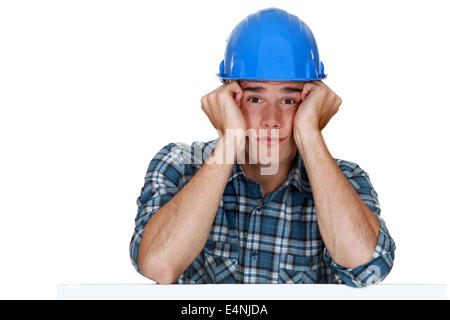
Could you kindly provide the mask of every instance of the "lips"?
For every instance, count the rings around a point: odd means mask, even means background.
[[[285,138],[276,138],[268,136],[266,137],[262,137],[258,138],[258,142],[260,142],[264,144],[270,145],[277,144],[281,143],[287,139]]]

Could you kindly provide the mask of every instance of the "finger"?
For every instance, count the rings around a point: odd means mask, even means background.
[[[320,125],[319,126],[319,130],[322,131],[325,127],[327,125],[328,121],[322,121]]]
[[[323,119],[320,126],[320,130],[324,129],[327,125],[333,116],[330,117],[326,119]]]
[[[313,80],[312,82],[317,85],[320,86],[328,88],[328,87],[323,81],[319,80]]]
[[[314,90],[317,86],[316,84],[311,81],[307,81],[303,87],[301,95],[301,101],[305,100],[309,93]]]
[[[234,97],[236,104],[240,107],[242,96],[243,98],[243,91],[239,91],[241,92],[237,92]]]
[[[228,85],[226,90],[229,92],[238,93],[238,92],[242,92],[242,89],[236,80],[232,80]]]
[[[326,85],[323,81],[319,80],[314,80],[313,82],[317,85],[326,89],[328,90],[326,91],[333,92],[333,90],[331,90],[329,86]]]

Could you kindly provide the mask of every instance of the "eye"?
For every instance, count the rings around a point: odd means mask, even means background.
[[[250,97],[247,101],[251,102],[252,103],[258,103],[258,99],[259,100],[261,99],[257,97]]]
[[[290,103],[289,102],[285,104],[295,104],[297,103],[295,100],[291,99],[284,99],[284,101],[290,101]]]

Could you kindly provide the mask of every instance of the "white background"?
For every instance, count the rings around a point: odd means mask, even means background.
[[[149,161],[161,147],[171,142],[207,141],[216,138],[216,132],[200,108],[200,98],[221,84],[216,76],[228,36],[235,25],[248,15],[264,8],[275,6],[297,15],[313,30],[328,77],[324,82],[343,98],[341,109],[322,132],[333,157],[357,162],[368,173],[379,196],[383,217],[397,245],[394,267],[384,283],[397,284],[450,283],[449,186],[449,86],[450,57],[448,8],[447,1],[257,1],[1,1],[0,9],[0,298],[55,298],[57,283],[150,283],[131,266],[128,249],[137,210],[136,202]]]

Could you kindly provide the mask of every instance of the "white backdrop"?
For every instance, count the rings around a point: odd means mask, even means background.
[[[447,1],[222,1],[4,1],[0,2],[0,254],[0,298],[55,298],[57,283],[150,283],[147,279],[137,274],[131,264],[128,249],[137,209],[136,203],[149,161],[161,147],[170,142],[216,139],[216,132],[200,108],[200,98],[221,84],[215,76],[225,49],[225,41],[234,26],[249,14],[264,8],[275,6],[297,15],[310,26],[316,38],[328,78],[324,82],[343,98],[341,109],[322,132],[333,156],[358,163],[368,173],[379,196],[383,217],[397,245],[394,268],[384,282],[394,284],[450,283],[450,245],[448,191],[450,154],[448,145],[450,46],[448,40],[449,25]]]

